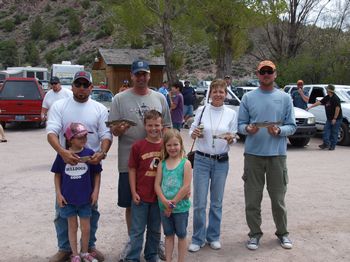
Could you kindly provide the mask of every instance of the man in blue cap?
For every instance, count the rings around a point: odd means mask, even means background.
[[[118,206],[122,207],[126,209],[125,214],[128,232],[130,235],[131,221],[131,205],[132,197],[129,183],[128,162],[132,144],[136,141],[145,138],[146,134],[143,122],[144,112],[154,109],[162,114],[163,124],[164,128],[170,128],[172,125],[169,108],[165,97],[160,93],[150,89],[148,85],[150,78],[150,68],[148,62],[141,60],[136,60],[132,63],[131,72],[132,87],[118,94],[113,98],[109,116],[109,121],[124,119],[134,121],[137,126],[131,126],[125,122],[112,126],[111,131],[113,135],[118,136],[118,167],[119,171],[118,194]],[[120,256],[120,260],[124,260],[130,247],[129,240]],[[159,235],[160,237],[160,228]]]

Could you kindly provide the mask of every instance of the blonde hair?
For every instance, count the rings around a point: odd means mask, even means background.
[[[225,80],[221,79],[216,79],[212,81],[210,85],[210,93],[215,89],[224,88],[224,89],[227,94],[227,84]]]
[[[164,133],[163,138],[163,140],[161,154],[161,158],[164,160],[168,158],[169,156],[168,152],[166,150],[166,145],[170,139],[175,138],[179,140],[181,148],[181,153],[180,151],[181,157],[184,157],[185,155],[185,151],[182,138],[180,133],[178,130],[174,129],[169,129]]]

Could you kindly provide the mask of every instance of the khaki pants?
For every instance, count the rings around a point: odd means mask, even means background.
[[[262,236],[261,225],[262,221],[261,216],[261,204],[265,182],[265,176],[266,180],[267,188],[271,201],[273,218],[277,229],[275,234],[279,237],[284,235],[288,235],[287,226],[287,213],[284,200],[287,189],[288,177],[286,163],[286,156],[258,156],[245,154],[244,167],[244,173],[242,179],[244,180],[246,221],[250,230],[249,237],[255,237],[259,238]]]

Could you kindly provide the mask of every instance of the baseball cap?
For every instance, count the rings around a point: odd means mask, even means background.
[[[78,71],[74,76],[73,83],[78,79],[83,78],[81,79],[85,79],[90,83],[92,83],[92,78],[90,73],[86,71]]]
[[[265,61],[260,62],[257,68],[257,70],[259,70],[264,67],[269,67],[273,69],[274,71],[276,68],[276,67],[274,63],[272,61],[268,60],[263,60]]]
[[[60,79],[58,77],[54,76],[52,78],[51,76],[50,83],[50,84],[59,83],[60,83]]]
[[[331,85],[331,84],[327,86],[327,91],[331,91],[330,92],[334,93],[335,89],[334,85]]]
[[[136,73],[141,71],[145,72],[150,73],[150,71],[149,64],[145,61],[139,60],[137,60],[133,62],[131,68],[132,74],[136,74]]]
[[[72,138],[85,136],[87,134],[93,132],[89,132],[83,124],[79,123],[70,123],[66,129],[65,134],[65,136],[67,140],[71,140]]]
[[[302,84],[303,85],[304,84],[303,80],[298,80],[297,82],[297,86],[298,84]]]

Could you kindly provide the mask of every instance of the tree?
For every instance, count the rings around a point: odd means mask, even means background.
[[[70,32],[72,35],[76,35],[79,34],[82,29],[82,26],[79,17],[79,15],[74,12],[71,12],[69,15],[68,24],[68,28]]]
[[[36,40],[40,38],[42,34],[43,30],[43,23],[40,16],[37,16],[33,22],[30,26],[31,38],[34,40]]]
[[[38,49],[36,48],[36,44],[32,41],[28,41],[25,46],[25,60],[31,64],[31,65],[35,66],[39,64],[40,62],[40,58]]]
[[[17,44],[15,40],[6,40],[0,42],[0,52],[1,62],[3,67],[14,66],[18,65],[18,55]]]

